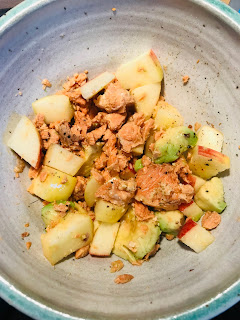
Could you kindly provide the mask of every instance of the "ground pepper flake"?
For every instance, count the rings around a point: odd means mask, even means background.
[[[25,227],[29,227],[29,223],[27,223],[23,226]]]
[[[117,284],[123,284],[131,281],[134,277],[132,275],[128,274],[122,274],[124,275],[119,275],[119,276],[115,278],[114,282]]]

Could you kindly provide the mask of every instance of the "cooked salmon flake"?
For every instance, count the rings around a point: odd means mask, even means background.
[[[48,79],[44,79],[42,80],[43,90],[45,90],[48,86],[49,88],[52,87],[52,85]]]
[[[114,282],[117,284],[123,284],[131,281],[134,277],[132,275],[128,274],[122,274],[124,275],[119,275],[119,276],[115,278]]]
[[[197,122],[194,124],[194,129],[196,133],[200,128],[201,126],[201,124]]]
[[[27,232],[25,232],[21,234],[21,237],[24,238],[29,236],[30,234]]]
[[[211,230],[215,228],[219,225],[221,221],[221,217],[217,212],[213,211],[214,212],[207,211],[202,218],[201,224],[202,222],[202,227],[208,230]]]
[[[170,234],[166,234],[165,236],[167,240],[171,241],[172,240],[175,238],[174,235]]]
[[[187,76],[183,76],[182,79],[184,85],[185,85],[189,82],[190,78],[190,77],[186,75]]]
[[[86,245],[88,246],[85,246],[79,249],[75,252],[75,258],[78,259],[82,258],[88,255],[89,251],[90,245]]]
[[[137,172],[136,178],[137,188],[137,192],[135,198],[138,201],[148,206],[154,207],[158,209],[171,210],[176,210],[181,203],[187,203],[191,202],[194,194],[194,189],[191,185],[183,184],[181,183],[175,170],[173,165],[167,164],[151,164],[148,166],[144,167]]]
[[[32,245],[32,242],[26,242],[26,247],[28,251],[31,247]]]
[[[120,260],[115,261],[111,262],[111,266],[110,271],[112,273],[114,273],[121,270],[124,266],[124,263]]]

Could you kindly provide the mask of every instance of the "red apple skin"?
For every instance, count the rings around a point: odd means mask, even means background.
[[[219,152],[209,148],[206,148],[202,146],[198,146],[198,154],[205,157],[212,157],[219,161],[224,163],[225,161],[224,162],[225,155]]]
[[[153,50],[151,49],[149,53],[150,56],[156,65],[159,65],[159,62],[157,57]]]
[[[194,187],[196,183],[196,177],[192,176],[194,175],[190,175],[188,176],[189,184],[193,187]]]
[[[188,207],[193,204],[193,201],[189,202],[191,203],[186,203],[185,205],[185,203],[180,205],[178,209],[179,211],[184,212],[184,210]]]
[[[194,227],[198,224],[191,219],[189,219],[184,225],[180,231],[178,235],[179,240],[180,239]]]

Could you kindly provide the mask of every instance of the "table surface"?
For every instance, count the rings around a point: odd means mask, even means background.
[[[0,298],[0,318],[6,320],[4,319],[11,320],[32,320],[32,318],[28,317],[9,305],[4,301]],[[240,309],[240,301],[239,303],[235,305],[231,308],[220,315],[214,318],[214,320],[235,320],[239,319]],[[4,14],[5,12],[19,3],[23,1],[20,0],[0,0],[0,16]],[[239,12],[240,8],[240,0],[223,0],[226,4],[230,2],[230,6]]]

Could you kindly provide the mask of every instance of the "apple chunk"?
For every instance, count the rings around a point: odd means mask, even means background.
[[[87,245],[92,241],[93,235],[93,223],[90,217],[82,209],[82,212],[77,211],[73,213],[68,213],[66,217],[63,221],[58,223],[55,227],[51,229],[46,233],[41,235],[41,241],[44,255],[52,265],[53,265],[77,250]]]
[[[84,194],[84,198],[86,202],[89,207],[93,207],[96,201],[96,199],[95,194],[97,190],[98,190],[101,185],[92,175],[88,181],[86,186]]]
[[[143,112],[146,118],[146,119],[150,118],[157,103],[159,99],[161,88],[161,84],[159,83],[153,83],[155,84],[150,84],[139,87],[135,89],[131,92],[134,98],[135,102],[136,111],[139,112]]]
[[[95,208],[94,210],[96,219],[103,222],[110,223],[116,223],[124,214],[127,210],[128,206],[119,206],[103,200],[102,199],[98,199],[96,203]]]
[[[192,153],[191,158],[189,162],[189,166],[193,173],[194,174],[204,179],[208,179],[212,177],[217,175],[217,174],[226,170],[230,168],[230,161],[229,157],[223,154],[212,149],[203,147],[204,146],[199,146],[194,147],[194,148],[191,153]]]
[[[120,224],[119,222],[113,224],[105,223],[102,222],[96,231],[92,243],[91,243],[89,252],[91,255],[104,257],[102,256],[110,256],[111,253],[113,248]]]
[[[193,201],[187,204],[181,204],[179,207],[179,211],[180,211],[186,216],[191,218],[192,220],[197,221],[202,217],[203,213],[202,209]]]
[[[184,123],[184,119],[176,108],[164,101],[159,101],[157,105],[153,114],[155,119],[155,124],[156,128],[165,130],[171,127],[173,127],[182,126]]]
[[[82,158],[63,148],[57,144],[51,144],[45,156],[43,164],[48,166],[66,173],[73,176],[77,173],[85,161],[85,158]]]
[[[122,65],[117,69],[116,73],[116,77],[124,89],[132,89],[153,83],[160,83],[163,78],[163,72],[159,61],[152,49],[146,53],[127,63]]]
[[[188,178],[190,182],[190,185],[194,188],[195,194],[200,188],[200,187],[206,183],[206,180],[202,179],[203,178],[198,177],[195,175],[189,175]]]
[[[10,148],[16,152],[16,153],[33,167],[38,168],[40,164],[41,158],[41,142],[39,134],[33,123],[27,117],[23,116],[18,123],[7,144]]]
[[[69,122],[72,118],[74,114],[74,111],[71,105],[70,101],[68,97],[64,95],[52,95],[39,99],[32,103],[32,107],[35,114],[39,113],[44,115],[44,119],[47,124],[49,124],[52,122],[60,121],[65,120]]]
[[[81,93],[84,99],[88,100],[90,99],[107,86],[115,77],[115,75],[109,72],[104,72],[95,78],[91,80],[81,87]]]
[[[201,252],[202,251],[208,247],[215,239],[211,233],[202,227],[192,220],[190,218],[185,224],[182,228],[178,236],[179,240],[181,241],[192,249],[197,253]]]
[[[222,182],[218,177],[214,177],[203,185],[196,194],[195,196],[195,200],[198,206],[205,211],[215,211],[219,213],[221,213],[226,207],[226,203],[224,200],[224,190]]]
[[[67,200],[72,193],[76,184],[77,180],[76,178],[57,170],[46,166],[43,166],[38,176],[33,180],[31,185],[28,190],[31,193],[49,202],[60,200]]]
[[[221,152],[223,144],[224,138],[222,133],[216,129],[206,125],[204,126],[202,126],[197,133],[198,139],[197,145],[198,145],[215,150],[216,151]]]

